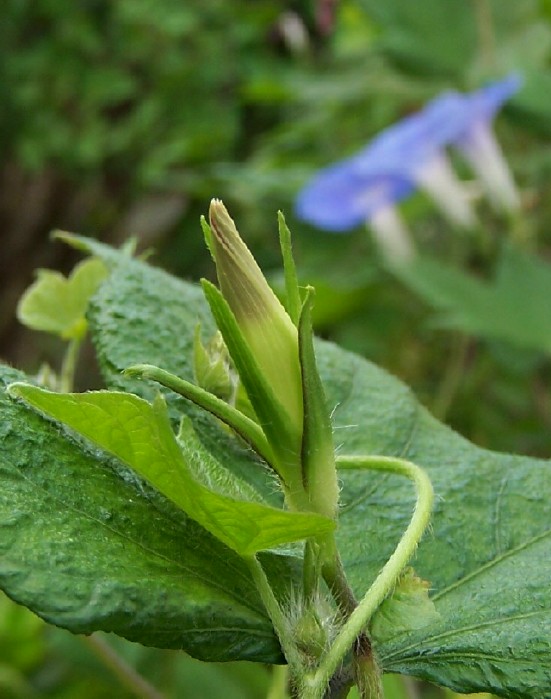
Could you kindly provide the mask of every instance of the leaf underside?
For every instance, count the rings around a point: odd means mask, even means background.
[[[57,428],[11,403],[0,428],[0,527],[0,582],[9,594],[49,620],[80,633],[102,628],[150,645],[181,648],[202,659],[250,659],[267,662],[281,661],[279,646],[239,558],[117,462],[80,447]],[[432,528],[423,540],[412,563],[420,577],[429,581],[439,617],[434,624],[390,638],[375,648],[385,671],[408,673],[462,691],[491,691],[506,698],[547,699],[551,693],[551,466],[540,460],[491,453],[473,446],[433,419],[401,383],[362,359],[326,343],[317,344],[317,358],[329,404],[334,413],[335,441],[341,454],[380,454],[408,458],[425,467],[433,480],[437,497]],[[91,241],[88,246],[114,268],[93,302],[89,322],[108,387],[134,392],[150,400],[158,388],[120,375],[122,368],[147,361],[192,381],[193,332],[198,319],[207,334],[214,328],[198,289]],[[358,595],[362,594],[390,555],[410,517],[414,497],[408,484],[393,476],[349,471],[341,473],[342,507],[338,537],[346,571]],[[175,426],[183,412],[190,415],[200,441],[232,472],[249,482],[266,500],[277,504],[279,497],[265,471],[260,470],[245,447],[213,420],[179,397],[166,394]],[[283,600],[300,570],[294,555],[263,554],[263,563]],[[6,382],[21,378],[6,369]]]

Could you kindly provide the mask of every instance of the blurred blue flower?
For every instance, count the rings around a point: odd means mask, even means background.
[[[520,89],[522,82],[520,76],[513,74],[499,81],[494,82],[464,97],[466,103],[465,122],[453,142],[468,162],[484,186],[491,200],[497,207],[512,210],[517,209],[520,203],[518,193],[510,171],[492,129],[492,123],[496,114],[505,102]]]
[[[416,188],[422,188],[453,223],[462,226],[471,226],[475,219],[466,190],[454,174],[445,150],[451,144],[458,148],[496,201],[510,206],[514,199],[515,189],[503,159],[491,131],[492,118],[503,103],[519,86],[519,78],[512,76],[467,95],[449,91],[435,98],[421,111],[388,128],[357,154],[321,171],[299,194],[296,203],[296,212],[299,217],[325,230],[343,232],[367,221],[386,253],[406,259],[413,255],[413,246],[405,225],[401,222],[395,206]]]

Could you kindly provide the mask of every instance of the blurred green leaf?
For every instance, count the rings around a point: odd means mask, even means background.
[[[413,72],[421,71],[430,74],[446,73],[460,77],[469,66],[469,58],[474,55],[476,44],[476,34],[472,13],[466,9],[465,4],[454,0],[424,0],[414,3],[405,3],[400,0],[388,0],[383,3],[372,0],[361,0],[362,5],[377,24],[384,30],[379,38],[385,50],[400,62],[403,67]]]
[[[38,279],[27,290],[20,300],[17,311],[20,322],[30,328],[55,334],[66,340],[83,338],[87,326],[85,316],[89,301],[107,274],[106,266],[98,259],[88,259],[78,264],[67,279],[59,272],[43,269],[38,271]]]
[[[524,347],[547,353],[551,351],[551,314],[548,302],[551,292],[551,268],[547,263],[532,255],[509,246],[504,246],[492,281],[486,281],[427,256],[419,257],[410,265],[392,268],[393,273],[413,291],[443,314],[436,321],[445,327],[455,328],[477,336],[502,340]]]

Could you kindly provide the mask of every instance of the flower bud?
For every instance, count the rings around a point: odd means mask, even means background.
[[[209,212],[211,231],[209,246],[215,261],[220,289],[235,318],[261,372],[271,387],[296,437],[297,444],[292,446],[299,451],[302,432],[303,414],[302,388],[297,329],[270,287],[251,253],[239,235],[234,222],[221,201],[212,199]]]

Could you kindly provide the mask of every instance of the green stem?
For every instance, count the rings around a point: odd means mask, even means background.
[[[268,464],[273,464],[274,460],[272,451],[260,426],[238,410],[209,392],[156,366],[147,364],[138,364],[126,368],[123,373],[128,376],[152,380],[181,395],[221,420],[231,428],[259,454]]]
[[[293,677],[300,677],[302,665],[302,659],[299,651],[291,637],[289,626],[262,566],[255,555],[243,557],[249,569],[264,605],[274,627]]]
[[[116,652],[105,640],[96,634],[88,636],[81,636],[82,639],[101,660],[113,673],[119,680],[122,686],[126,687],[130,692],[141,699],[163,699],[163,695],[144,678],[120,656]]]
[[[288,667],[285,665],[279,666],[275,664],[272,668],[272,681],[266,699],[289,699],[289,694],[287,690],[288,686]]]
[[[334,534],[330,533],[327,537],[325,549],[326,559],[323,565],[322,570],[323,577],[333,596],[338,606],[343,619],[347,619],[357,606],[357,601],[346,577],[340,556],[337,549]]]
[[[485,72],[490,73],[494,72],[497,66],[496,53],[496,43],[491,5],[490,0],[474,0],[474,11],[478,37],[478,49],[481,63]]]
[[[321,699],[332,676],[346,654],[361,635],[369,620],[391,590],[413,554],[430,520],[434,495],[432,485],[426,473],[418,466],[408,461],[392,457],[339,456],[337,460],[337,467],[349,469],[364,469],[385,471],[405,476],[414,482],[417,493],[416,505],[410,522],[395,550],[365,595],[338,634],[328,652],[316,670],[305,678],[303,699]],[[373,685],[377,686],[378,682],[373,681]]]
[[[442,422],[445,418],[461,385],[465,366],[470,346],[470,338],[466,335],[462,333],[457,333],[453,339],[448,361],[445,370],[443,379],[439,387],[432,409],[432,414]]]
[[[63,360],[60,372],[59,388],[60,392],[67,393],[72,391],[74,387],[74,377],[79,353],[82,340],[81,338],[73,338],[68,345]]]

